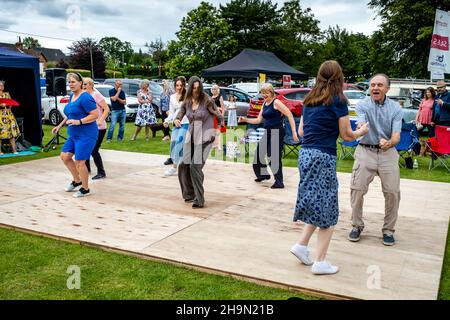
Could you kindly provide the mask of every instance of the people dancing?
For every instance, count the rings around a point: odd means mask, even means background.
[[[189,120],[185,115],[181,121],[181,127],[174,127],[172,131],[170,147],[170,161],[172,166],[165,171],[164,176],[171,176],[177,172],[177,168],[183,156],[183,148],[185,136],[189,126]],[[168,128],[170,123],[172,123],[177,116],[183,102],[185,98],[186,92],[186,81],[185,77],[181,76],[175,79],[175,88],[176,92],[170,96],[170,102],[168,114],[167,118],[164,121],[164,127]]]
[[[95,164],[97,168],[97,175],[91,178],[93,180],[102,179],[106,177],[106,173],[104,168],[102,159],[99,150],[103,141],[107,128],[106,120],[105,120],[108,116],[110,109],[104,97],[99,91],[94,88],[94,80],[86,76],[83,80],[83,87],[85,91],[92,95],[96,103],[97,107],[98,114],[98,118],[96,122],[98,127],[98,138],[95,146],[92,152],[92,156]],[[89,172],[90,172],[90,161],[88,160],[85,162]]]
[[[299,135],[304,137],[298,160],[300,179],[293,221],[303,221],[305,225],[300,240],[291,248],[291,252],[305,265],[312,265],[311,270],[313,274],[333,274],[339,271],[338,266],[333,266],[325,259],[333,232],[338,220],[339,209],[338,204],[338,183],[336,171],[337,154],[336,141],[339,135],[346,141],[352,141],[368,132],[368,124],[363,124],[359,130],[352,131],[348,114],[348,101],[343,93],[344,77],[340,65],[335,61],[326,61],[320,67],[315,85],[305,98],[299,129]],[[319,229],[317,250],[315,262],[311,259],[307,248],[311,237],[317,227]]]
[[[240,117],[238,122],[246,122],[252,124],[259,124],[264,121],[264,126],[265,132],[258,144],[253,164],[253,169],[256,176],[255,182],[259,182],[270,179],[270,175],[267,169],[267,165],[264,157],[267,155],[270,167],[275,179],[274,184],[270,187],[273,189],[284,188],[282,168],[282,155],[284,135],[283,116],[287,116],[291,127],[293,140],[297,142],[299,141],[293,116],[291,112],[280,100],[276,99],[274,88],[269,82],[262,86],[260,91],[264,98],[264,102],[260,112],[256,119],[252,119],[245,117]]]
[[[56,134],[64,124],[68,124],[68,137],[61,151],[60,157],[72,175],[72,182],[66,187],[65,191],[70,192],[81,186],[78,192],[73,195],[77,198],[90,195],[90,190],[88,184],[88,180],[89,174],[86,162],[90,157],[96,145],[98,136],[98,127],[96,122],[98,118],[97,106],[93,97],[82,89],[83,79],[79,73],[67,73],[69,87],[72,93],[69,99],[69,103],[65,106],[64,111],[65,116],[61,123],[52,129],[52,133]],[[75,161],[72,159],[75,155]]]
[[[216,116],[219,124],[223,125],[223,118],[222,113],[218,110],[213,101],[203,90],[203,85],[201,81],[198,77],[194,76],[190,78],[185,99],[178,113],[174,122],[176,127],[181,127],[181,121],[185,115],[189,121],[189,129],[185,141],[183,149],[183,159],[180,164],[178,174],[183,199],[187,202],[193,202],[192,208],[202,208],[205,204],[203,183],[204,179],[203,168],[216,137],[214,126],[214,116]]]

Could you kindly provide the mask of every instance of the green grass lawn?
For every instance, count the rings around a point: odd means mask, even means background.
[[[0,229],[0,299],[284,299],[295,296],[305,298],[309,297],[290,291],[266,287],[236,280],[230,277],[217,276],[178,267],[168,264],[149,261],[72,244],[13,231]],[[156,138],[150,138],[149,142],[145,142],[145,135],[142,131],[136,141],[129,141],[135,127],[132,123],[126,123],[124,142],[103,143],[102,149],[107,149],[168,155],[169,142],[162,140],[162,131],[158,132]],[[401,168],[401,178],[446,182],[450,182],[450,174],[440,167],[432,171],[428,170],[429,158],[418,157],[419,169],[413,170]],[[450,238],[448,237],[438,299],[450,299]],[[80,290],[67,290],[66,281],[69,276],[66,271],[70,264],[81,267],[82,281]],[[47,153],[38,153],[31,156],[4,158],[0,159],[0,165],[40,159],[59,155],[61,145]],[[338,160],[338,172],[351,172],[353,160]],[[285,166],[297,167],[297,158],[292,155],[282,161]],[[52,137],[50,125],[44,125],[44,144]],[[214,158],[226,159],[222,154]],[[61,132],[65,136],[65,128]]]

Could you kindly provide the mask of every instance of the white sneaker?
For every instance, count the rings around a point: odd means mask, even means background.
[[[302,246],[297,243],[290,249],[290,252],[296,256],[303,264],[308,265],[308,266],[313,264],[314,263],[312,259],[310,258],[309,253],[309,252],[305,246]]]
[[[65,189],[66,192],[70,192],[74,191],[74,190],[82,185],[82,183],[80,182],[76,183],[75,181],[72,181]]]
[[[79,188],[81,189],[72,196],[75,198],[79,198],[89,196],[91,194],[89,189],[87,190],[83,189],[85,188]]]
[[[313,274],[320,275],[334,274],[338,272],[339,270],[340,269],[336,266],[331,265],[328,261],[324,260],[325,261],[315,261],[311,268],[311,271]]]
[[[176,173],[177,171],[177,169],[172,167],[168,169],[164,172],[164,176],[170,176]]]

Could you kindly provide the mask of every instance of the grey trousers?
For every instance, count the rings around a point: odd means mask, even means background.
[[[351,182],[351,196],[352,218],[352,223],[354,227],[364,228],[363,213],[363,209],[364,197],[368,191],[369,184],[373,181],[375,175],[379,175],[382,186],[382,190],[385,200],[385,215],[382,233],[392,235],[395,231],[395,225],[398,217],[398,213],[400,198],[400,172],[398,162],[399,155],[395,148],[391,148],[386,151],[382,151],[377,149],[369,149],[358,145],[355,152],[355,161],[353,167]]]
[[[179,165],[178,170],[178,176],[183,199],[188,200],[194,200],[194,204],[203,206],[205,201],[204,196],[204,189],[203,187],[204,175],[202,170],[209,155],[213,143],[206,143],[202,145],[195,145],[192,143],[185,143],[183,149],[183,159]]]

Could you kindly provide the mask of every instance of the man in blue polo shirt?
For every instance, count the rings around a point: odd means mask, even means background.
[[[450,126],[450,94],[446,89],[446,84],[444,80],[439,80],[437,83],[437,93],[435,99],[436,103],[437,103],[440,110],[438,113],[438,118],[435,124],[438,125],[446,126]]]
[[[111,123],[107,135],[107,143],[111,142],[113,135],[116,123],[119,122],[119,130],[117,138],[117,141],[122,141],[124,137],[125,124],[126,118],[125,103],[126,105],[126,97],[125,93],[122,89],[122,82],[119,80],[115,80],[115,87],[109,91],[109,94],[111,102]]]
[[[363,207],[364,197],[375,175],[379,175],[382,185],[382,189],[385,200],[385,216],[382,231],[384,245],[394,245],[394,228],[397,220],[400,198],[400,173],[398,161],[399,155],[394,146],[399,143],[402,125],[402,111],[400,106],[397,102],[386,97],[390,84],[388,76],[381,74],[377,74],[370,80],[370,96],[359,102],[356,108],[358,123],[369,122],[369,133],[361,139],[354,155],[355,159],[353,167],[351,182],[352,229],[348,237],[349,240],[355,242],[360,240],[360,235],[364,227],[363,216]]]

